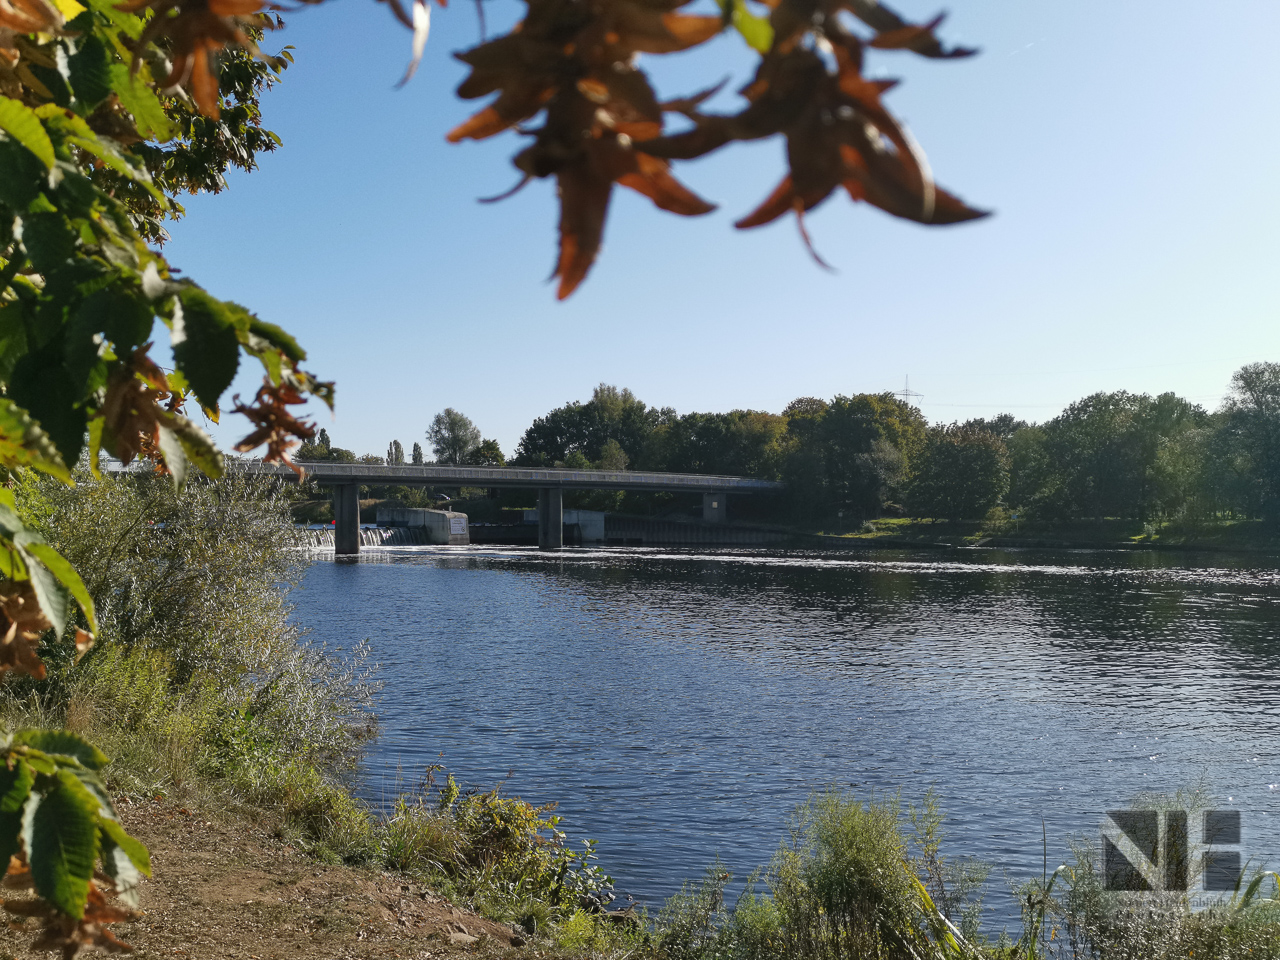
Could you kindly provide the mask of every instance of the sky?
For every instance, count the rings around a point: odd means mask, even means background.
[[[1007,412],[1031,421],[1048,420],[1073,401],[1097,391],[1174,392],[1213,409],[1243,363],[1280,359],[1280,192],[1275,171],[1280,149],[1280,5],[1271,0],[1223,0],[1213,5],[1147,0],[956,2],[939,32],[945,42],[982,48],[973,59],[933,61],[896,51],[870,51],[867,74],[903,80],[885,101],[924,147],[938,183],[994,216],[952,227],[922,227],[835,195],[806,219],[815,245],[834,273],[810,260],[791,217],[748,232],[731,225],[767,195],[786,171],[781,139],[736,146],[676,167],[676,176],[720,208],[704,218],[676,218],[628,190],[615,190],[602,252],[589,278],[568,302],[558,303],[550,283],[558,216],[553,182],[537,180],[501,204],[477,204],[518,180],[510,159],[526,140],[513,132],[480,143],[446,144],[444,134],[485,103],[460,101],[453,91],[468,69],[451,55],[480,41],[475,5],[460,0],[436,10],[423,64],[410,84],[395,90],[409,55],[409,33],[370,0],[331,0],[295,13],[265,46],[292,44],[296,63],[262,102],[265,121],[285,142],[251,174],[233,173],[224,194],[184,199],[188,216],[170,227],[169,261],[217,296],[237,301],[295,334],[309,352],[308,370],[337,383],[336,413],[313,411],[338,446],[379,454],[396,438],[408,449],[443,407],[462,410],[510,456],[531,420],[607,382],[677,411],[780,410],[795,397],[902,390],[907,377],[927,418],[942,423]],[[754,61],[737,35],[725,35],[692,52],[643,60],[663,98],[692,93],[730,75],[732,81],[707,109],[735,112]],[[489,34],[509,28],[524,8],[514,0],[485,0]],[[246,361],[232,389],[250,396],[262,378],[255,361]],[[243,418],[226,417],[214,433],[227,445],[249,430]],[[931,2],[896,0],[900,13],[924,21],[939,11]]]

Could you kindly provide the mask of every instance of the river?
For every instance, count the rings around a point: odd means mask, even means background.
[[[319,640],[342,647],[369,636],[385,685],[378,697],[381,735],[366,759],[361,790],[377,803],[419,780],[427,763],[442,762],[465,786],[486,787],[505,780],[505,792],[539,803],[556,800],[571,838],[596,838],[602,863],[624,891],[654,905],[719,857],[741,877],[766,861],[785,834],[789,812],[813,790],[840,785],[864,796],[891,791],[913,801],[935,786],[948,816],[946,850],[994,864],[988,903],[1014,926],[1007,884],[1042,874],[1042,829],[1052,871],[1073,835],[1096,836],[1104,811],[1126,805],[1140,792],[1169,792],[1203,781],[1221,806],[1242,811],[1242,857],[1275,869],[1280,863],[1280,574],[1271,559],[1158,553],[959,550],[943,554],[606,549],[543,554],[524,548],[366,548],[359,563],[335,564],[321,553],[306,573],[295,616]]]

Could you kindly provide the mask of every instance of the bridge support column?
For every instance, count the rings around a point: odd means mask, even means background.
[[[703,494],[703,521],[709,523],[725,523],[727,518],[727,494],[717,492]]]
[[[538,505],[538,545],[541,550],[557,550],[563,548],[563,497],[561,488],[539,488]]]
[[[335,557],[358,555],[360,543],[359,526],[359,485],[352,483],[333,486],[333,505],[335,524]]]

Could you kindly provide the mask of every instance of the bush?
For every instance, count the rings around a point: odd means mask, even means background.
[[[940,855],[942,815],[932,791],[921,805],[903,813],[897,799],[863,802],[837,790],[812,796],[795,814],[789,837],[766,868],[750,878],[731,915],[725,914],[723,893],[730,876],[717,862],[698,888],[687,886],[665,906],[659,918],[656,953],[665,960],[685,960],[793,958],[797,960],[907,960],[981,956],[980,949],[967,941],[976,937],[981,902],[972,897],[986,879],[986,866],[965,861],[950,861]],[[975,935],[968,938],[951,922],[952,913]],[[756,892],[762,884],[769,893]]]
[[[194,481],[179,495],[166,478],[131,475],[93,480],[82,470],[73,489],[26,474],[16,496],[25,517],[81,571],[98,609],[99,642],[79,664],[56,654],[64,645],[51,645],[47,679],[6,684],[0,706],[12,725],[68,726],[102,745],[116,760],[108,770],[115,788],[139,792],[204,792],[275,809],[319,846],[334,845],[343,857],[357,856],[369,842],[368,816],[341,786],[374,731],[368,645],[358,642],[346,653],[310,644],[289,621],[288,594],[308,562],[278,487],[272,481],[229,475],[216,482]]]

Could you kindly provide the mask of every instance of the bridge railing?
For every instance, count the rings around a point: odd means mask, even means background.
[[[717,492],[774,492],[785,488],[778,482],[746,477],[662,472],[579,470],[563,468],[492,467],[478,466],[357,464],[312,462],[299,464],[311,478],[322,484],[347,482],[371,485],[498,486],[554,487],[596,489],[656,489]],[[238,460],[227,463],[231,469],[287,477],[295,476],[289,468],[281,464]]]

